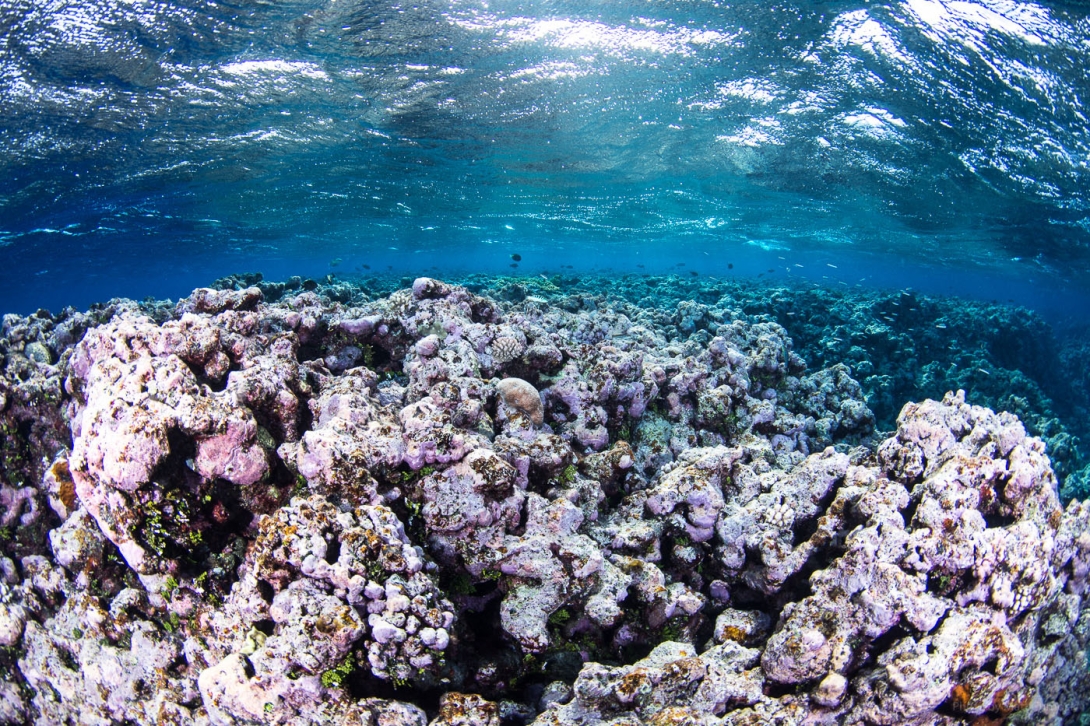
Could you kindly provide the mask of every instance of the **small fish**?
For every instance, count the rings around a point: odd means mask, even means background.
[[[517,263],[512,263],[511,262],[510,267],[515,268],[519,267]]]
[[[947,325],[942,323],[937,323],[936,322],[935,327],[939,329],[947,329]]]
[[[369,270],[371,269],[369,265],[368,264],[364,264],[361,266],[365,269]]]
[[[827,266],[834,269],[838,269],[837,265],[835,265],[831,263],[826,263]]]
[[[522,260],[522,258],[520,254],[516,253],[510,255],[510,257],[513,261],[518,262]]]
[[[977,372],[978,371],[983,374],[990,376],[990,372],[986,370],[981,368],[977,368]]]
[[[727,267],[729,268],[727,269],[733,269],[734,267],[733,263],[728,263]]]

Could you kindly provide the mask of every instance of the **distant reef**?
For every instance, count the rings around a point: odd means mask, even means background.
[[[88,310],[2,317],[0,343],[0,724],[358,724],[372,726],[887,724],[1076,724],[1090,721],[1090,464],[1077,436],[1090,430],[1090,344],[1074,335],[1060,338],[1026,309],[920,295],[671,276],[302,279],[274,283],[249,274],[224,278],[178,302],[115,300]]]

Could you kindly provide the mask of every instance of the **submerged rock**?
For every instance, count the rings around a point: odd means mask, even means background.
[[[1090,688],[1090,503],[1062,505],[1045,445],[1013,415],[970,405],[961,392],[904,406],[892,434],[878,434],[865,390],[842,364],[811,371],[780,324],[691,299],[669,311],[583,296],[506,295],[518,303],[500,303],[430,277],[379,298],[246,278],[192,295],[174,306],[114,304],[93,320],[72,311],[57,319],[5,317],[13,352],[0,383],[2,421],[29,421],[0,432],[6,457],[0,480],[0,646],[0,723],[235,723],[540,724],[1074,723],[1087,713]],[[49,359],[26,341],[48,342]]]
[[[497,392],[505,406],[527,417],[534,426],[541,426],[544,421],[544,412],[540,396],[536,388],[528,382],[518,378],[505,378],[496,384]]]

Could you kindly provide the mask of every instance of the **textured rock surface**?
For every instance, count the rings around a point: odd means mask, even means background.
[[[585,298],[502,295],[503,304],[441,281],[424,278],[374,301],[348,287],[307,291],[299,284],[198,291],[176,305],[115,302],[91,315],[5,317],[2,420],[19,424],[3,433],[0,562],[0,723],[586,724],[891,724],[1076,723],[1087,715],[1090,686],[1090,505],[1076,500],[1063,507],[1045,445],[1014,416],[970,405],[962,393],[904,406],[892,434],[879,435],[862,387],[843,364],[810,370],[782,326],[766,317],[690,299],[665,309]]]

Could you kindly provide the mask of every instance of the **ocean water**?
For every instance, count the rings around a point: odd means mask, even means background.
[[[1090,128],[1082,103],[1090,90],[1090,6],[1083,2],[1026,3],[1006,0],[871,2],[364,2],[356,0],[236,1],[2,0],[0,18],[0,310],[24,313],[122,297],[177,297],[226,273],[260,269],[267,278],[356,274],[365,270],[546,274],[565,264],[580,272],[664,272],[682,263],[701,274],[904,288],[1025,304],[1057,320],[1077,321],[1090,310]]]
[[[1072,492],[1090,492],[1090,385],[1083,362],[1090,344],[1090,125],[1082,104],[1090,89],[1090,3],[1030,3],[1005,0],[870,2],[366,2],[359,0],[248,1],[0,0],[0,313],[87,307],[114,297],[176,299],[234,273],[261,272],[267,281],[298,277],[388,291],[424,274],[503,294],[521,281],[599,293],[627,274],[709,282],[643,298],[665,307],[727,289],[785,326],[813,366],[852,365],[883,428],[889,431],[903,403],[965,386],[972,401],[1016,411],[1045,440]],[[930,317],[894,318],[899,294],[938,296]],[[895,342],[851,348],[836,342],[845,330],[861,341],[872,324],[890,327]],[[1015,306],[1009,312],[968,309],[955,326],[959,299]],[[610,290],[636,302],[645,291],[635,280]],[[1001,384],[983,377],[1002,367]]]
[[[928,707],[942,723],[1090,723],[1085,536],[1090,490],[1090,0],[630,0],[0,0],[0,637],[0,722],[179,722],[224,714],[303,724],[350,714],[409,723],[412,715],[357,698],[398,698],[438,715],[442,697],[477,723],[469,698],[503,699],[504,724],[528,723],[552,699],[597,702],[605,719],[632,707],[646,722],[686,718],[668,702],[784,720],[885,719]],[[1054,509],[1048,467],[1008,417],[961,409],[964,402],[1014,414],[1043,443],[1065,512]],[[497,302],[472,301],[424,277],[440,278]],[[570,711],[556,723],[592,722],[597,711]]]

